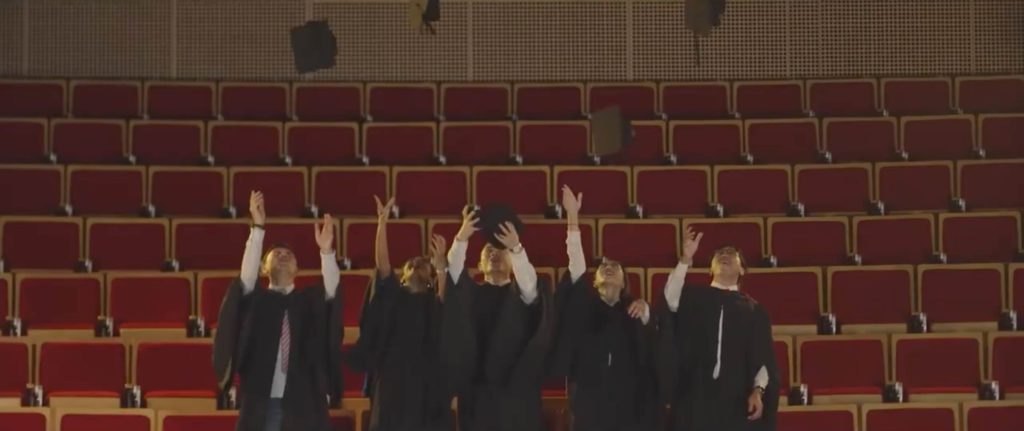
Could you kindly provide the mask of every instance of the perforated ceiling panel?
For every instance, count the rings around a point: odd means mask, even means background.
[[[167,76],[170,71],[171,49],[170,30],[171,2],[164,0],[110,0],[98,1],[30,0],[26,3],[29,9],[28,70],[30,75],[91,77],[100,76],[145,77],[150,76]]]
[[[1024,0],[975,0],[975,24],[974,28],[976,55],[976,73],[1002,73],[1008,71],[1024,71]]]
[[[22,0],[0,0],[0,75],[13,75],[21,73],[22,57],[22,13]]]

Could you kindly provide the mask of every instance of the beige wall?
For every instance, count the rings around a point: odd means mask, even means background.
[[[406,2],[399,0],[0,0],[0,75],[130,77],[278,80],[298,78],[292,67],[288,30],[308,18],[328,18],[339,40],[338,66],[308,78],[333,80],[625,80],[716,79],[883,75],[986,74],[1024,71],[1024,0],[730,0],[722,27],[702,42],[703,63],[695,65],[693,37],[683,28],[683,0],[442,0],[443,19],[437,36],[423,35],[407,26]]]

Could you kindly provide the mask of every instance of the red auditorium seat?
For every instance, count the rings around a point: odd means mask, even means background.
[[[624,265],[628,267],[674,267],[678,261],[681,243],[681,239],[678,221],[673,219],[655,220],[621,220],[606,219],[598,221],[598,255],[607,256],[613,256]]]
[[[443,83],[440,88],[441,94],[441,111],[445,119],[449,121],[471,121],[506,120],[512,117],[512,98],[511,85],[504,83]]]
[[[281,121],[290,118],[289,98],[290,94],[288,83],[222,82],[219,85],[220,118],[227,120]]]
[[[49,130],[46,119],[16,118],[0,118],[0,163],[41,163],[46,161],[49,154],[48,134]]]
[[[747,152],[753,156],[755,162],[768,164],[775,163],[816,163],[820,157],[820,145],[818,139],[818,120],[813,118],[805,118],[788,120],[749,120],[745,121]]]
[[[844,215],[865,213],[873,199],[873,178],[871,165],[867,163],[851,163],[838,165],[798,165],[794,167],[796,201],[804,204],[806,212],[811,215],[832,214]]]
[[[270,219],[267,223],[263,249],[268,250],[275,244],[284,244],[293,249],[299,269],[308,269],[312,270],[321,268],[321,261],[319,248],[312,233],[314,222],[322,222],[322,220],[291,218],[281,218],[277,219]],[[336,240],[341,232],[339,220],[334,219]],[[336,251],[340,250],[336,241]]]
[[[945,252],[950,262],[956,263],[989,262],[1012,262],[1022,250],[1021,243],[1021,221],[1019,212],[1008,212],[939,214],[940,248]]]
[[[974,117],[970,115],[958,115],[954,116],[901,117],[902,147],[912,160],[953,160],[973,158],[973,152],[976,148],[975,139]]]
[[[26,386],[32,379],[30,371],[32,366],[31,357],[32,345],[25,341],[14,339],[6,339],[0,342],[0,366],[4,368],[4,373],[0,374],[0,400],[7,401],[13,399],[19,399]],[[1,424],[0,429],[3,429]]]
[[[0,314],[5,318],[8,316],[13,316],[13,279],[12,274],[0,274]]]
[[[133,272],[119,273],[107,273],[107,315],[113,318],[116,330],[123,337],[133,330],[150,329],[173,330],[160,334],[164,337],[180,338],[185,336],[185,325],[192,313],[193,281],[193,273],[163,273],[157,272],[137,273]]]
[[[136,346],[134,358],[135,364],[134,368],[135,372],[134,382],[140,386],[146,399],[162,397],[205,398],[213,398],[217,396],[217,379],[209,362],[212,355],[212,344],[208,341],[204,340],[196,342],[188,341],[164,342],[142,342]]]
[[[906,329],[906,321],[913,312],[914,284],[914,274],[912,265],[893,265],[891,266],[859,266],[841,267],[837,266],[828,268],[828,289],[827,296],[830,302],[829,311],[835,315],[843,333],[879,333],[902,332]]]
[[[225,294],[231,282],[239,277],[239,269],[231,270],[196,272],[196,305],[197,310],[196,314],[203,317],[208,330],[216,328],[218,323],[219,311]],[[343,303],[343,307],[348,305]],[[345,315],[344,319],[349,318]]]
[[[172,255],[179,263],[182,269],[193,270],[232,269],[239,266],[245,243],[249,235],[249,227],[250,221],[246,219],[180,219],[172,219],[171,231],[172,235]],[[265,245],[270,245],[265,239]]]
[[[563,186],[568,185],[574,192],[583,194],[585,204],[581,209],[581,215],[588,216],[616,216],[620,217],[626,215],[632,202],[631,174],[629,167],[577,167],[555,166],[554,171],[555,178],[554,191],[556,196],[561,196]]]
[[[126,147],[126,131],[125,122],[121,120],[109,120],[53,119],[50,123],[51,148],[58,162],[64,164],[78,163],[95,164],[119,164],[124,162]]]
[[[646,121],[635,121],[631,123],[633,136],[633,142],[618,153],[602,156],[602,164],[627,166],[648,165],[661,165],[665,163],[666,157],[666,125],[664,121],[658,120],[650,120]]]
[[[689,165],[699,165],[732,164],[739,163],[745,148],[743,144],[744,129],[741,120],[697,120],[693,121],[673,121],[669,123],[669,152],[677,157],[678,163]]]
[[[985,151],[987,158],[1024,158],[1024,114],[990,114],[986,115],[979,115],[980,131],[980,145]]]
[[[548,206],[553,202],[551,174],[549,168],[538,166],[526,166],[522,167],[473,167],[473,187],[472,201],[482,207],[492,203],[501,203],[508,206],[521,216],[543,216]]]
[[[670,268],[647,268],[647,285],[649,286],[651,305],[655,308],[665,303],[664,290],[668,277],[673,269]],[[685,286],[707,286],[711,284],[712,277],[708,268],[696,268],[692,267],[688,269],[685,282]],[[786,336],[775,335],[776,340]],[[787,379],[787,384],[792,379]],[[781,363],[776,365],[781,367]],[[780,368],[780,373],[784,372]]]
[[[770,254],[776,257],[780,266],[800,266],[807,265],[818,266],[841,265],[849,259],[850,251],[848,222],[846,217],[811,217],[807,218],[771,218],[767,219],[768,235],[768,243]]]
[[[307,166],[354,165],[361,164],[359,142],[359,127],[357,123],[298,123],[292,122],[285,125],[285,153],[290,156],[294,165]]]
[[[863,265],[891,264],[920,264],[928,262],[937,250],[936,246],[934,220],[933,215],[922,214],[918,215],[892,216],[874,216],[854,217],[852,221],[854,249],[862,258]]]
[[[973,160],[957,161],[958,196],[964,198],[970,210],[996,210],[1005,209],[1010,210],[1024,208],[1024,160],[993,160],[989,161]]]
[[[207,126],[209,152],[216,164],[228,166],[247,165],[277,165],[281,163],[282,147],[282,130],[281,123],[271,122],[241,121],[210,121]]]
[[[201,161],[206,152],[204,123],[200,121],[167,121],[135,120],[130,123],[129,153],[135,156],[138,163],[142,165],[195,165]]]
[[[914,403],[912,404],[867,404],[861,405],[863,431],[892,431],[915,430],[944,431],[959,431],[960,418],[959,407],[956,403]]]
[[[764,220],[758,217],[732,217],[728,218],[696,218],[684,219],[682,227],[684,231],[689,227],[696,233],[703,233],[704,237],[698,250],[694,257],[694,267],[709,267],[715,250],[727,246],[736,247],[743,255],[747,267],[754,267],[759,265],[766,252]]]
[[[592,82],[586,84],[588,107],[588,112],[594,113],[613,106],[618,106],[623,117],[628,120],[635,120],[654,119],[658,114],[657,109],[657,85],[653,82],[606,82],[596,83]]]
[[[977,400],[977,386],[982,380],[982,351],[983,341],[981,333],[951,333],[947,334],[891,334],[893,357],[893,379],[903,383],[905,393],[911,402],[930,401],[931,395],[937,395],[942,398],[962,397],[961,401]]]
[[[881,90],[883,106],[889,115],[897,116],[912,115],[938,115],[947,114],[952,111],[952,86],[950,78],[941,77],[933,78],[882,78],[881,83]]]
[[[67,167],[67,201],[75,215],[137,215],[144,205],[146,185],[146,171],[144,166],[129,166],[117,167],[74,165]]]
[[[837,431],[860,431],[858,410],[857,405],[822,405],[792,406],[780,405],[777,415],[777,425],[779,430],[798,431],[810,431],[826,429]]]
[[[887,382],[888,346],[886,335],[871,336],[861,335],[830,335],[797,337],[797,350],[800,360],[798,381],[807,385],[816,404],[824,404],[854,402],[881,402],[883,389]]]
[[[371,121],[390,121],[395,122],[418,121],[435,121],[438,116],[438,98],[436,85],[432,83],[371,83],[366,86],[368,100],[367,105],[367,111]]]
[[[449,216],[460,214],[463,208],[469,203],[470,195],[470,171],[468,167],[394,167],[393,172],[393,190],[392,194],[396,199],[396,205],[403,216]]]
[[[66,82],[61,79],[44,80],[40,79],[23,80],[15,79],[2,79],[0,83],[0,99],[5,101],[0,107],[0,117],[63,117],[67,112],[66,100],[67,88]]]
[[[586,164],[590,155],[590,130],[589,123],[585,121],[518,121],[516,125],[517,152],[522,158],[525,165],[577,165]]]
[[[897,135],[897,120],[893,117],[879,117],[877,118],[824,118],[823,123],[823,133],[824,149],[830,152],[835,163],[861,162],[882,162],[895,160],[899,149],[899,143]]]
[[[794,383],[795,374],[794,369],[796,355],[793,352],[793,340],[791,336],[785,335],[773,335],[773,348],[776,361],[776,367],[778,371],[779,388],[780,396],[784,394],[788,394],[790,388]]]
[[[802,81],[753,81],[749,82],[734,82],[732,90],[734,110],[740,115],[745,118],[784,117],[799,117],[805,115],[804,98],[804,85]]]
[[[375,268],[374,243],[377,226],[377,219],[344,219],[341,237],[343,239],[341,255],[349,259],[354,269]],[[393,268],[401,268],[408,259],[419,256],[423,256],[425,252],[425,226],[423,220],[411,219],[401,219],[388,221],[388,240],[389,252]]]
[[[832,79],[808,80],[806,84],[807,88],[807,100],[806,105],[817,117],[844,117],[873,116],[879,114],[877,84],[875,79],[868,78],[860,79]]]
[[[197,310],[196,314],[203,317],[208,328],[217,328],[220,307],[230,284],[239,277],[239,269],[208,271],[197,272]],[[340,283],[343,296],[343,324],[347,327],[358,326],[365,291],[374,273],[370,271],[342,271]],[[322,283],[322,274],[320,268],[319,258],[306,251],[311,257],[299,257],[299,263],[304,267],[317,269],[300,269],[296,279],[297,288],[303,288],[309,285]],[[279,238],[281,233],[281,224],[271,224]],[[259,281],[264,287],[268,281],[264,276]],[[268,239],[273,239],[269,237],[264,240],[265,248],[271,245]]]
[[[130,431],[149,431],[153,429],[155,411],[146,409],[134,409],[130,410],[86,408],[72,409],[63,408],[56,411],[56,426],[53,431],[86,431],[107,430]]]
[[[348,122],[361,121],[365,116],[364,107],[363,85],[359,83],[298,82],[292,82],[292,94],[291,92],[295,120],[304,121],[335,122],[339,121]]]
[[[670,119],[704,119],[729,118],[733,116],[731,105],[729,82],[717,82],[663,82],[659,84],[660,100],[660,111]]]
[[[784,214],[788,212],[792,198],[790,183],[791,169],[788,165],[763,165],[761,166],[716,166],[714,170],[715,178],[714,201],[724,206],[726,215],[763,214],[767,215]]]
[[[370,163],[376,165],[434,165],[437,152],[437,128],[436,123],[430,122],[420,123],[364,123],[362,140],[364,147],[364,153],[368,158]]]
[[[361,318],[363,301],[368,288],[370,288],[376,274],[374,270],[353,270],[351,271],[342,271],[340,282],[340,291],[342,295],[342,312],[343,326],[347,328],[358,328]],[[346,339],[350,336],[346,335]]]
[[[45,389],[47,398],[51,400],[55,397],[75,397],[118,398],[127,380],[127,367],[128,350],[122,342],[98,341],[81,341],[79,342],[44,342],[38,346],[38,382]]]
[[[83,239],[83,224],[80,218],[54,217],[7,216],[0,218],[0,254],[6,270],[35,269],[71,270],[82,257]]]
[[[84,330],[91,336],[97,316],[101,315],[101,294],[103,286],[103,274],[39,273],[37,274],[19,274],[16,278],[16,293],[18,314],[29,334],[41,330]]]
[[[1024,401],[981,401],[979,402],[963,402],[963,412],[965,419],[965,427],[962,431],[1014,431],[1019,429],[1019,425],[1024,423]]]
[[[636,203],[643,207],[645,216],[667,216],[704,215],[711,196],[710,167],[642,167],[638,166],[633,168],[633,192]]]
[[[97,271],[118,270],[160,270],[168,257],[169,241],[169,220],[142,218],[138,219],[122,218],[87,218],[86,223],[86,256],[93,264],[92,269]]]
[[[961,265],[922,265],[918,267],[918,294],[921,311],[927,314],[930,325],[935,331],[992,330],[997,329],[997,322],[1004,307],[1005,276],[1002,264],[965,264]]]
[[[1024,76],[1017,75],[1009,76],[959,77],[955,79],[957,106],[965,113],[1010,112],[1024,112]]]
[[[519,120],[574,120],[582,117],[584,110],[585,89],[583,85],[578,83],[517,83],[514,88],[515,114]]]
[[[142,89],[139,81],[105,81],[73,80],[70,84],[71,93],[70,100],[70,116],[81,118],[112,118],[116,119],[137,118],[142,116]]]
[[[875,183],[877,199],[885,203],[886,212],[944,211],[950,207],[954,191],[954,183],[953,162],[911,162],[877,163],[875,167]]]
[[[230,177],[231,201],[237,212],[239,217],[247,218],[249,214],[249,199],[252,191],[261,191],[266,201],[266,212],[268,216],[301,217],[308,206],[309,194],[307,189],[308,179],[308,173],[305,167],[286,167],[264,168],[256,167],[246,168],[234,167],[229,170]]]
[[[565,221],[559,220],[527,220],[522,233],[520,233],[521,241],[526,249],[531,262],[537,267],[546,267],[565,268],[568,264],[568,260],[565,243],[567,234]],[[584,254],[588,259],[588,268],[590,263],[590,258],[595,256],[595,222],[590,219],[580,219],[580,225],[581,237]],[[624,259],[627,252],[620,249],[612,249],[596,255],[602,255],[617,260]],[[480,248],[476,248],[476,252],[478,261]]]
[[[164,411],[160,411],[158,417],[159,429],[162,431],[230,431],[235,429],[238,418],[238,411],[200,412],[188,413],[182,412]]]
[[[50,431],[49,419],[51,413],[51,409],[47,407],[38,407],[34,408],[24,407],[11,407],[7,408],[0,408],[0,430],[5,431]]]
[[[51,214],[58,210],[64,203],[64,170],[63,166],[45,165],[0,165],[0,190],[3,190],[4,198],[0,200],[0,214],[9,215],[42,215]]]
[[[214,217],[219,215],[227,205],[227,169],[222,167],[154,167],[149,167],[148,188],[149,200],[159,214],[165,216],[197,216]]]
[[[744,277],[742,291],[748,294],[762,305],[771,317],[773,332],[787,334],[814,334],[817,322],[823,310],[823,294],[821,269],[816,267],[805,268],[750,268]]]
[[[384,203],[390,196],[390,180],[389,167],[314,167],[312,171],[312,196],[313,202],[319,209],[321,213],[330,214],[336,217],[357,216],[376,216],[376,206],[373,197],[377,195]]]
[[[216,90],[213,82],[167,81],[147,81],[144,86],[145,93],[146,113],[150,119],[213,119],[216,115]]]
[[[990,380],[998,381],[1006,399],[1024,399],[1024,373],[1019,365],[1024,361],[1024,334],[1003,332],[988,332],[988,366]]]
[[[441,124],[440,135],[440,150],[449,165],[499,165],[507,163],[513,154],[513,130],[511,122],[499,121],[501,122],[446,122]]]

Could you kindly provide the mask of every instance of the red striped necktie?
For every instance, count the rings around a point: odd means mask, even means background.
[[[286,374],[288,370],[290,347],[290,327],[287,310],[284,314],[279,345],[280,356],[281,372]]]

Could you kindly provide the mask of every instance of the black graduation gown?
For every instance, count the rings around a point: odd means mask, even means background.
[[[392,275],[383,279],[378,278],[370,300],[365,309],[360,324],[360,337],[348,360],[355,370],[366,372],[370,379],[369,395],[371,399],[369,431],[435,431],[451,429],[450,396],[439,368],[439,333],[442,308],[435,292],[412,293],[402,287],[397,279]]]
[[[713,431],[774,430],[778,405],[779,381],[774,355],[770,320],[764,309],[747,295],[706,286],[688,286],[683,289],[678,310],[672,313],[665,304],[659,307],[659,336],[657,358],[661,397],[663,402],[672,404],[672,430]],[[770,381],[763,397],[764,410],[762,418],[756,421],[747,421],[747,400],[753,388],[754,378],[762,365],[766,367]],[[724,313],[720,375],[717,380],[712,377],[717,355],[719,316],[723,306]]]
[[[628,308],[634,299],[625,294],[615,306],[610,306],[601,299],[597,290],[587,285],[583,276],[574,284],[567,272],[560,281],[556,294],[559,318],[556,342],[552,350],[551,371],[554,376],[564,376],[568,378],[573,431],[630,431],[653,430],[657,414],[656,392],[651,350],[654,339],[653,322],[646,325],[628,315]]]
[[[554,322],[553,301],[550,290],[542,281],[538,281],[538,298],[529,306],[521,300],[519,287],[514,283],[505,286],[477,285],[464,270],[456,284],[449,278],[445,295],[442,324],[442,359],[452,392],[458,396],[459,431],[540,431],[544,429],[541,405],[541,389]]]
[[[287,309],[289,318],[291,344],[286,386],[283,397],[283,431],[326,431],[330,429],[327,396],[339,401],[342,392],[341,369],[342,320],[340,292],[330,300],[325,300],[325,291],[322,285],[294,290],[288,295],[270,291],[258,286],[248,295],[243,295],[241,279],[236,279],[229,287],[221,306],[219,317],[219,326],[214,339],[214,368],[222,389],[230,387],[235,372],[241,377],[238,401],[241,405],[236,431],[263,431],[277,357],[283,317]]]

